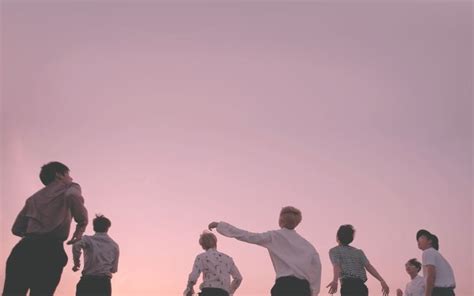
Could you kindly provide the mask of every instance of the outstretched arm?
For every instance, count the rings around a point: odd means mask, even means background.
[[[373,266],[368,262],[367,262],[365,266],[366,270],[373,276],[378,280],[380,281],[382,288],[383,295],[385,296],[389,294],[389,288],[385,281],[384,280]]]
[[[189,275],[187,285],[185,290],[183,293],[184,296],[191,296],[194,292],[193,288],[197,281],[202,271],[201,269],[201,265],[200,258],[196,256],[195,262],[194,260],[193,268],[190,274]]]
[[[338,280],[340,276],[341,270],[339,264],[333,264],[333,280],[325,287],[329,288],[329,294],[333,294],[337,292],[338,286]]]
[[[255,244],[259,245],[264,246],[270,242],[271,242],[271,237],[270,232],[258,233],[254,233],[243,230],[229,224],[225,222],[211,222],[209,225],[209,230],[216,229],[218,233],[225,236],[249,243]]]
[[[80,258],[82,251],[86,246],[86,243],[84,239],[82,239],[80,240],[75,242],[72,248],[73,257],[73,261],[74,265],[72,269],[75,272],[79,270],[81,265],[80,262]]]
[[[87,210],[84,205],[84,199],[82,196],[80,185],[75,183],[71,185],[68,191],[68,196],[70,203],[71,214],[76,222],[77,223],[75,231],[72,238],[66,244],[74,244],[75,242],[80,240],[85,230],[88,223],[88,214]]]

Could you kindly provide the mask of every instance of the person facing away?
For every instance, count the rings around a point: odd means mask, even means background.
[[[199,236],[199,244],[206,251],[196,256],[193,266],[192,271],[189,275],[186,289],[183,294],[185,296],[191,296],[194,292],[193,287],[196,283],[201,273],[203,273],[203,281],[200,287],[201,291],[200,296],[224,296],[233,295],[236,290],[240,285],[242,281],[242,277],[232,258],[224,253],[217,251],[217,238],[213,233],[205,232]],[[230,277],[232,277],[232,282],[230,281]]]
[[[271,296],[314,296],[318,295],[320,291],[321,273],[321,264],[319,255],[313,245],[296,232],[295,228],[298,226],[302,219],[302,214],[300,210],[291,206],[288,206],[281,209],[279,220],[280,229],[259,233],[254,233],[243,230],[224,222],[213,222],[209,224],[209,229],[215,229],[221,234],[225,236],[235,238],[241,241],[261,246],[267,249],[271,258],[276,275],[276,280],[274,285],[271,290]]]
[[[389,295],[389,288],[386,283],[377,271],[371,264],[362,250],[356,248],[349,245],[354,239],[355,230],[352,225],[341,225],[337,232],[337,238],[338,246],[330,249],[329,254],[330,259],[333,266],[333,281],[327,285],[330,294],[333,294],[337,292],[338,284],[338,279],[340,279],[341,285],[341,296],[368,296],[368,289],[365,283],[367,280],[366,270],[367,271],[378,280],[380,281],[383,295]]]
[[[408,261],[405,265],[406,271],[410,277],[411,281],[407,284],[405,290],[405,294],[401,289],[397,289],[397,296],[425,296],[425,279],[418,274],[421,269],[422,265],[417,259],[413,258]]]
[[[71,244],[80,239],[88,222],[88,217],[81,191],[79,184],[73,183],[69,168],[60,162],[51,162],[42,166],[39,176],[41,181],[45,186],[26,200],[25,205],[19,213],[12,227],[12,233],[22,238],[13,248],[7,260],[3,295],[26,295],[29,289],[31,295],[53,295],[60,280],[63,269],[68,259],[64,249],[63,242],[68,239],[72,218],[77,224],[74,233],[68,244]]]
[[[449,263],[439,252],[439,241],[436,235],[433,234],[426,230],[422,229],[417,232],[416,236],[419,249],[423,250],[422,256],[423,274],[426,281],[425,292],[424,296],[453,296],[455,295],[454,291],[456,284],[453,270]]]
[[[108,235],[108,231],[111,226],[111,221],[103,215],[96,215],[93,221],[93,226],[95,234],[91,236],[84,235],[81,240],[77,241],[72,247],[74,265],[72,270],[75,272],[80,269],[80,257],[83,249],[84,251],[84,267],[82,272],[82,276],[76,287],[76,296],[110,296],[112,293],[111,283],[112,273],[116,273],[118,269],[119,251],[119,245]]]

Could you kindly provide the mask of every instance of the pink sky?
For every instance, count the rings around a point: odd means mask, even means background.
[[[37,176],[40,166],[51,160],[64,161],[71,169],[71,174],[82,186],[89,214],[103,213],[112,220],[111,236],[121,245],[120,269],[113,280],[114,295],[181,295],[195,256],[200,252],[198,236],[211,220],[223,220],[256,232],[276,228],[280,207],[292,204],[303,211],[303,221],[298,229],[319,251],[323,266],[322,285],[329,283],[332,273],[327,251],[336,244],[335,234],[340,224],[352,223],[358,231],[353,245],[362,248],[394,292],[408,281],[403,264],[412,257],[422,257],[414,238],[417,229],[426,228],[439,235],[442,254],[451,262],[457,279],[457,296],[473,296],[472,143],[472,2],[353,3],[196,3],[192,4],[83,2],[39,3],[6,1],[1,4],[1,187],[0,288],[3,284],[5,259],[18,239],[9,233],[12,222],[28,196],[42,187]],[[245,279],[236,296],[267,296],[275,277],[267,252],[261,248],[219,236],[218,248],[234,258]],[[72,295],[80,275],[72,272],[71,254],[56,295]],[[367,283],[374,296],[379,294],[379,284],[371,277]]]

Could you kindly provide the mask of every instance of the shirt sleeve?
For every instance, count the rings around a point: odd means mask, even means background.
[[[336,249],[331,249],[329,252],[329,254],[330,260],[333,265],[339,265],[340,263],[340,257]]]
[[[75,266],[80,266],[80,257],[82,253],[82,249],[85,249],[87,245],[87,237],[83,237],[82,239],[74,243],[72,249],[73,257],[73,261]]]
[[[219,222],[217,228],[216,227],[217,232],[225,236],[249,243],[265,246],[272,241],[271,232],[258,233],[254,233],[243,230],[229,224],[225,222]]]
[[[229,293],[232,294],[234,294],[237,289],[240,285],[242,281],[242,276],[240,273],[232,258],[231,260],[231,264],[232,266],[230,272],[231,275],[233,280],[232,281],[230,285],[230,289]]]
[[[72,215],[77,224],[73,237],[78,237],[80,238],[85,231],[86,227],[88,223],[88,214],[87,210],[84,205],[84,198],[82,197],[81,188],[79,184],[73,183],[68,191],[68,195],[70,200],[71,210]]]
[[[193,266],[192,271],[189,275],[188,279],[188,283],[187,286],[194,286],[202,271],[202,268],[201,259],[198,255],[195,259]]]
[[[364,250],[360,250],[360,257],[362,262],[364,266],[368,264],[369,262],[369,261],[364,252],[362,251]]]
[[[111,271],[111,273],[116,273],[118,270],[118,266],[120,251],[118,246],[117,245],[116,251],[116,255],[114,260],[113,263]]]
[[[21,237],[25,236],[27,228],[28,222],[28,217],[25,216],[26,209],[28,205],[26,202],[24,206],[18,215],[12,227],[12,233],[17,236]]]
[[[426,250],[422,253],[422,262],[423,266],[430,265],[436,266],[436,254],[430,249]]]
[[[315,296],[319,295],[320,291],[321,279],[322,268],[320,258],[318,253],[316,252],[313,257],[312,260],[312,271],[310,281],[310,286],[312,291],[312,295]]]

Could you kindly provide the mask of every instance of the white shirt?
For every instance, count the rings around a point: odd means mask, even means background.
[[[211,248],[200,254],[196,258],[191,272],[188,279],[188,286],[191,282],[191,286],[195,284],[201,273],[203,273],[203,281],[199,289],[208,288],[220,288],[232,295],[239,286],[242,280],[242,277],[232,258],[224,253],[218,252],[215,248]],[[230,280],[231,275],[233,279],[231,284]],[[188,289],[183,293],[186,294]]]
[[[436,273],[435,278],[434,287],[454,287],[456,286],[455,282],[454,273],[449,263],[438,251],[433,248],[430,248],[423,251],[422,255],[423,273],[426,278],[426,270],[425,265],[431,265],[435,267],[435,271]]]
[[[117,272],[119,255],[119,245],[109,237],[107,233],[96,233],[92,236],[88,236],[84,235],[81,240],[80,240],[74,244],[72,249],[73,253],[73,258],[75,265],[80,265],[81,250],[84,250],[84,267],[82,273],[84,275],[107,276],[112,277],[112,273]]]
[[[294,230],[283,228],[279,230],[269,231],[262,233],[253,233],[239,229],[225,222],[219,222],[216,230],[221,234],[228,237],[232,237],[245,242],[259,245],[268,249],[276,274],[276,278],[288,276],[293,276],[301,279],[305,279],[309,282],[313,295],[318,295],[320,291],[321,277],[321,264],[319,255],[313,245],[301,236]]]
[[[412,279],[409,283],[407,283],[405,290],[405,296],[425,296],[425,279],[419,275],[416,276],[416,277]]]

